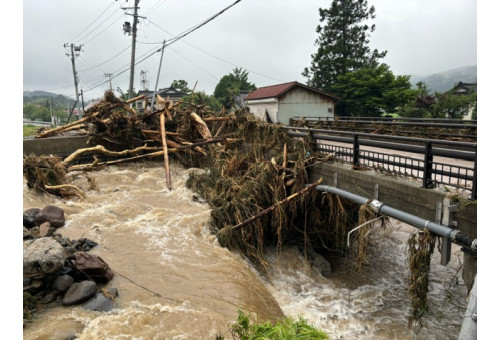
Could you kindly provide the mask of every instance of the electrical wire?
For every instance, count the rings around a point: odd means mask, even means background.
[[[206,70],[189,59],[181,54],[177,51],[171,47],[169,47],[169,49],[196,67],[210,76],[216,80],[220,79],[219,78],[215,76]]]
[[[185,31],[177,36],[171,39],[169,39],[169,43],[164,45],[164,48],[172,44],[191,33],[199,29],[213,20],[241,1],[242,0],[236,0],[236,1],[222,10],[218,12],[202,22]],[[155,48],[153,52],[149,54],[140,60],[134,63],[134,65],[137,65],[149,58],[156,53],[161,50]],[[120,72],[116,73],[116,76],[114,76],[110,79],[114,79],[117,75],[118,76],[130,69],[130,67]],[[91,90],[102,85],[108,81],[102,83],[86,90],[86,91]],[[113,76],[115,73],[113,71]]]
[[[101,31],[97,34],[91,38],[84,42],[84,44],[88,44],[89,42],[93,40],[99,36],[103,33],[118,21],[123,18],[124,14],[121,14],[117,19],[107,26]],[[103,22],[93,30],[90,32],[84,37],[81,40],[89,35],[104,23],[105,21]],[[108,19],[119,10],[121,9],[119,8],[112,13],[112,15],[107,18],[106,17],[106,21]]]
[[[230,62],[212,54],[203,50],[184,40],[181,40],[182,42],[203,53],[222,62],[237,68],[242,68],[242,66],[234,64],[235,63]],[[263,77],[266,78],[280,82],[285,82],[282,80],[280,80],[270,76],[265,75],[261,73],[250,70],[244,68],[247,72],[255,74]],[[173,36],[173,34],[172,34],[161,27],[150,20],[148,19],[149,22],[158,28],[170,35]]]
[[[116,2],[115,0],[111,0],[111,4],[107,7],[106,8],[101,14],[88,25],[79,33],[72,39],[69,41],[75,41],[77,37],[78,37],[93,24]]]
[[[80,71],[81,72],[85,72],[91,70],[92,70],[101,66],[109,62],[125,52],[127,50],[130,48],[131,48],[131,46],[127,46],[126,48],[121,51],[117,54],[113,56],[107,60],[97,65],[87,69]]]
[[[150,13],[157,9],[159,7],[165,2],[167,1],[165,0],[160,0],[148,10],[144,13],[144,16],[146,16]]]

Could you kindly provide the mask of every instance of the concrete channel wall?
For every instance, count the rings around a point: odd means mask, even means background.
[[[39,156],[39,155],[50,154],[61,157],[66,157],[78,149],[90,147],[91,145],[86,144],[88,137],[86,136],[66,136],[62,137],[57,137],[33,139],[23,139],[23,154],[28,155],[33,154]]]
[[[313,182],[323,177],[322,184],[332,186],[371,199],[375,199],[391,207],[428,220],[441,224],[445,223],[443,212],[451,197],[452,210],[457,210],[451,213],[451,221],[457,225],[454,227],[473,239],[477,238],[477,203],[466,199],[460,200],[453,199],[453,195],[443,189],[427,189],[421,188],[420,183],[407,178],[403,178],[379,173],[373,170],[353,170],[351,165],[336,163],[323,163],[312,168],[310,181]],[[476,272],[476,257],[464,252],[464,266],[462,276],[470,291]]]
[[[438,223],[442,223],[442,216],[437,216],[439,211],[439,203],[443,204],[450,194],[443,190],[437,189],[424,189],[420,187],[420,183],[411,179],[392,176],[375,172],[374,170],[353,170],[351,165],[336,163],[323,163],[312,168],[310,181],[313,182],[322,177],[322,184],[333,186],[367,198],[374,198],[389,206]],[[24,139],[23,144],[23,154],[27,155],[32,154],[38,155],[51,154],[62,157],[66,157],[78,149],[94,146],[87,144],[87,136],[66,136],[59,137],[36,139]],[[477,204],[467,200],[456,202],[457,211],[453,213],[451,220],[456,222],[456,228],[472,238],[477,238]],[[472,286],[476,272],[476,258],[464,252],[464,264],[463,275],[464,281],[470,290]]]

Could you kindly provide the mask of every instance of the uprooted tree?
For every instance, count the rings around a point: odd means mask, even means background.
[[[71,124],[39,132],[38,139],[74,130],[88,136],[89,147],[77,150],[64,159],[51,156],[26,156],[24,160],[24,173],[29,187],[48,193],[63,196],[76,195],[84,198],[84,191],[68,182],[68,173],[77,171],[85,173],[108,165],[138,160],[163,158],[169,186],[168,158],[173,157],[190,166],[202,166],[208,170],[203,173],[191,173],[187,183],[188,187],[200,194],[212,207],[210,226],[222,246],[238,251],[263,268],[267,265],[263,256],[267,246],[300,245],[303,249],[312,248],[318,251],[327,251],[345,255],[347,234],[357,225],[372,218],[374,212],[333,195],[324,195],[314,188],[322,179],[310,184],[309,173],[311,168],[322,162],[331,160],[331,156],[315,152],[313,140],[292,138],[279,126],[258,120],[242,109],[228,115],[223,108],[220,112],[215,112],[202,105],[191,103],[173,103],[158,96],[159,109],[139,114],[128,105],[137,97],[126,102],[116,97],[109,90],[105,95],[103,101],[87,111],[82,119]],[[357,236],[359,245],[353,248],[360,265],[366,261],[366,238],[368,233],[358,232]],[[81,160],[90,156],[94,157],[92,161]]]

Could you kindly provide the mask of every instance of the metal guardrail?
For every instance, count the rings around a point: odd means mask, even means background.
[[[371,134],[290,127],[284,127],[289,135],[295,137],[310,138],[316,141],[316,150],[324,153],[333,154],[336,160],[352,164],[358,167],[367,167],[383,172],[409,177],[420,180],[423,188],[431,188],[441,185],[454,187],[468,193],[473,201],[477,198],[477,144],[464,142],[416,138],[399,136],[380,136]],[[361,145],[395,151],[411,152],[415,157],[405,156],[370,150],[362,150]],[[452,160],[459,160],[471,162],[472,167],[458,165]],[[443,157],[451,160],[448,162],[438,162],[434,160],[435,156]],[[350,146],[337,145],[329,142],[350,144]],[[418,154],[424,159],[417,158]]]
[[[387,135],[394,135],[396,134],[426,138],[466,140],[472,142],[476,142],[477,138],[477,120],[447,119],[412,118],[372,117],[349,117],[338,116],[334,117],[295,117],[290,119],[289,126],[329,129],[343,131],[360,132]]]
[[[295,116],[291,118],[292,121],[296,120],[298,121],[302,120],[309,121],[356,121],[363,121],[372,123],[377,122],[382,123],[393,122],[397,123],[399,122],[422,123],[428,123],[433,124],[438,123],[449,124],[472,125],[477,125],[477,120],[452,119],[442,118],[444,119],[436,118],[421,118],[399,117],[354,117],[350,116],[314,117],[309,117]]]

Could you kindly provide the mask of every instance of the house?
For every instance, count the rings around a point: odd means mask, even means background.
[[[477,93],[477,83],[467,83],[459,82],[456,86],[449,91],[455,95],[469,95],[473,93]],[[464,121],[465,120],[471,120],[475,105],[470,105],[467,114],[463,116]]]
[[[334,117],[334,102],[341,97],[305,85],[295,81],[286,83],[258,88],[246,97],[248,109],[258,118],[274,123],[289,124],[290,119],[297,116],[304,117]]]
[[[160,95],[161,97],[165,99],[169,98],[174,103],[178,101],[183,97],[187,95],[187,94],[177,90],[173,88],[165,88],[157,90],[156,95]],[[144,90],[140,90],[137,95],[139,96],[143,95],[147,96],[142,100],[136,102],[136,107],[138,111],[143,111],[146,106],[150,106],[152,102],[154,91]],[[155,107],[156,105],[156,98],[155,100]]]
[[[467,95],[472,93],[473,92],[477,92],[477,83],[467,83],[459,82],[452,90],[453,94],[460,95]]]
[[[84,108],[84,112],[85,112],[96,105],[100,103],[103,99],[102,98],[98,98],[96,99],[92,99],[90,103],[87,104]]]

